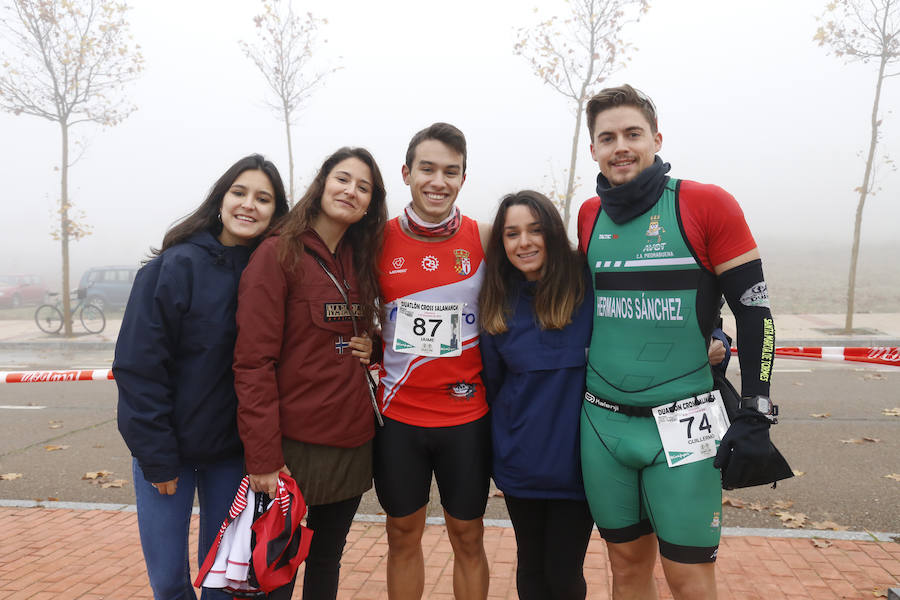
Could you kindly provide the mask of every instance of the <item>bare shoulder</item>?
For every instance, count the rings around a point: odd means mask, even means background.
[[[477,222],[479,233],[480,238],[483,251],[486,251],[491,231],[491,225],[487,223]]]
[[[754,248],[732,259],[720,264],[714,266],[714,271],[717,275],[721,275],[725,272],[732,269],[757,259],[760,259],[760,254],[758,248],[754,247]]]

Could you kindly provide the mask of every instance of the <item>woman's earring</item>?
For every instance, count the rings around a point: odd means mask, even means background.
[[[222,216],[220,211],[218,214],[218,218],[219,222],[222,222]]]

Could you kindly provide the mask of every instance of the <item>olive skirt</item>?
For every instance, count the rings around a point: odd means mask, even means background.
[[[372,487],[372,439],[358,447],[348,448],[313,444],[282,438],[282,445],[285,462],[302,493],[306,504],[311,505],[330,504],[361,495]]]

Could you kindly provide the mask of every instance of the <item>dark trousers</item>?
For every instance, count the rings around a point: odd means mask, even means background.
[[[506,505],[515,531],[518,561],[516,579],[519,598],[523,600],[583,600],[586,596],[586,584],[583,573],[583,565],[589,540],[594,523],[586,501],[555,499],[524,499],[504,495]]]
[[[362,496],[356,496],[346,500],[330,504],[308,506],[306,524],[313,532],[309,555],[305,562],[305,571],[303,585],[303,600],[334,600],[337,595],[339,581],[340,563],[347,535]],[[295,579],[288,584],[268,594],[268,600],[290,600],[295,584]]]

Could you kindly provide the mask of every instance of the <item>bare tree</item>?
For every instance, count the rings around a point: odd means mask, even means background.
[[[573,102],[576,115],[565,194],[559,200],[563,208],[563,221],[568,227],[571,210],[571,202],[575,188],[575,172],[584,106],[600,85],[623,64],[624,56],[630,45],[621,38],[623,27],[638,20],[649,8],[649,0],[566,0],[570,10],[565,18],[554,16],[532,28],[523,28],[518,31],[514,52],[529,61],[535,74],[555,90]]]
[[[263,12],[254,18],[257,29],[257,43],[252,45],[241,40],[240,44],[246,56],[251,59],[260,71],[275,96],[275,100],[267,103],[285,123],[289,163],[289,203],[294,201],[294,186],[295,182],[291,127],[293,123],[294,113],[334,69],[315,70],[312,59],[319,28],[326,24],[328,20],[317,18],[309,12],[301,15],[294,13],[291,0],[262,0]]]
[[[53,234],[61,241],[62,263],[63,311],[66,337],[72,334],[69,295],[69,242],[90,233],[90,228],[73,215],[68,189],[70,158],[70,128],[80,123],[93,122],[108,126],[116,125],[135,109],[121,97],[122,84],[136,77],[141,69],[143,60],[138,47],[132,43],[127,19],[127,4],[113,0],[11,0],[0,15],[0,25],[14,52],[0,59],[0,108],[16,115],[31,115],[59,123],[61,135],[59,229]]]
[[[856,277],[863,210],[867,197],[874,194],[875,153],[880,137],[882,120],[879,116],[879,107],[884,79],[898,75],[900,72],[887,73],[888,67],[900,61],[900,0],[832,0],[827,4],[814,39],[830,53],[848,62],[859,61],[865,63],[878,62],[874,99],[871,114],[871,128],[869,146],[861,185],[855,189],[859,196],[855,219],[848,286],[847,312],[845,322],[845,332],[852,333]]]

